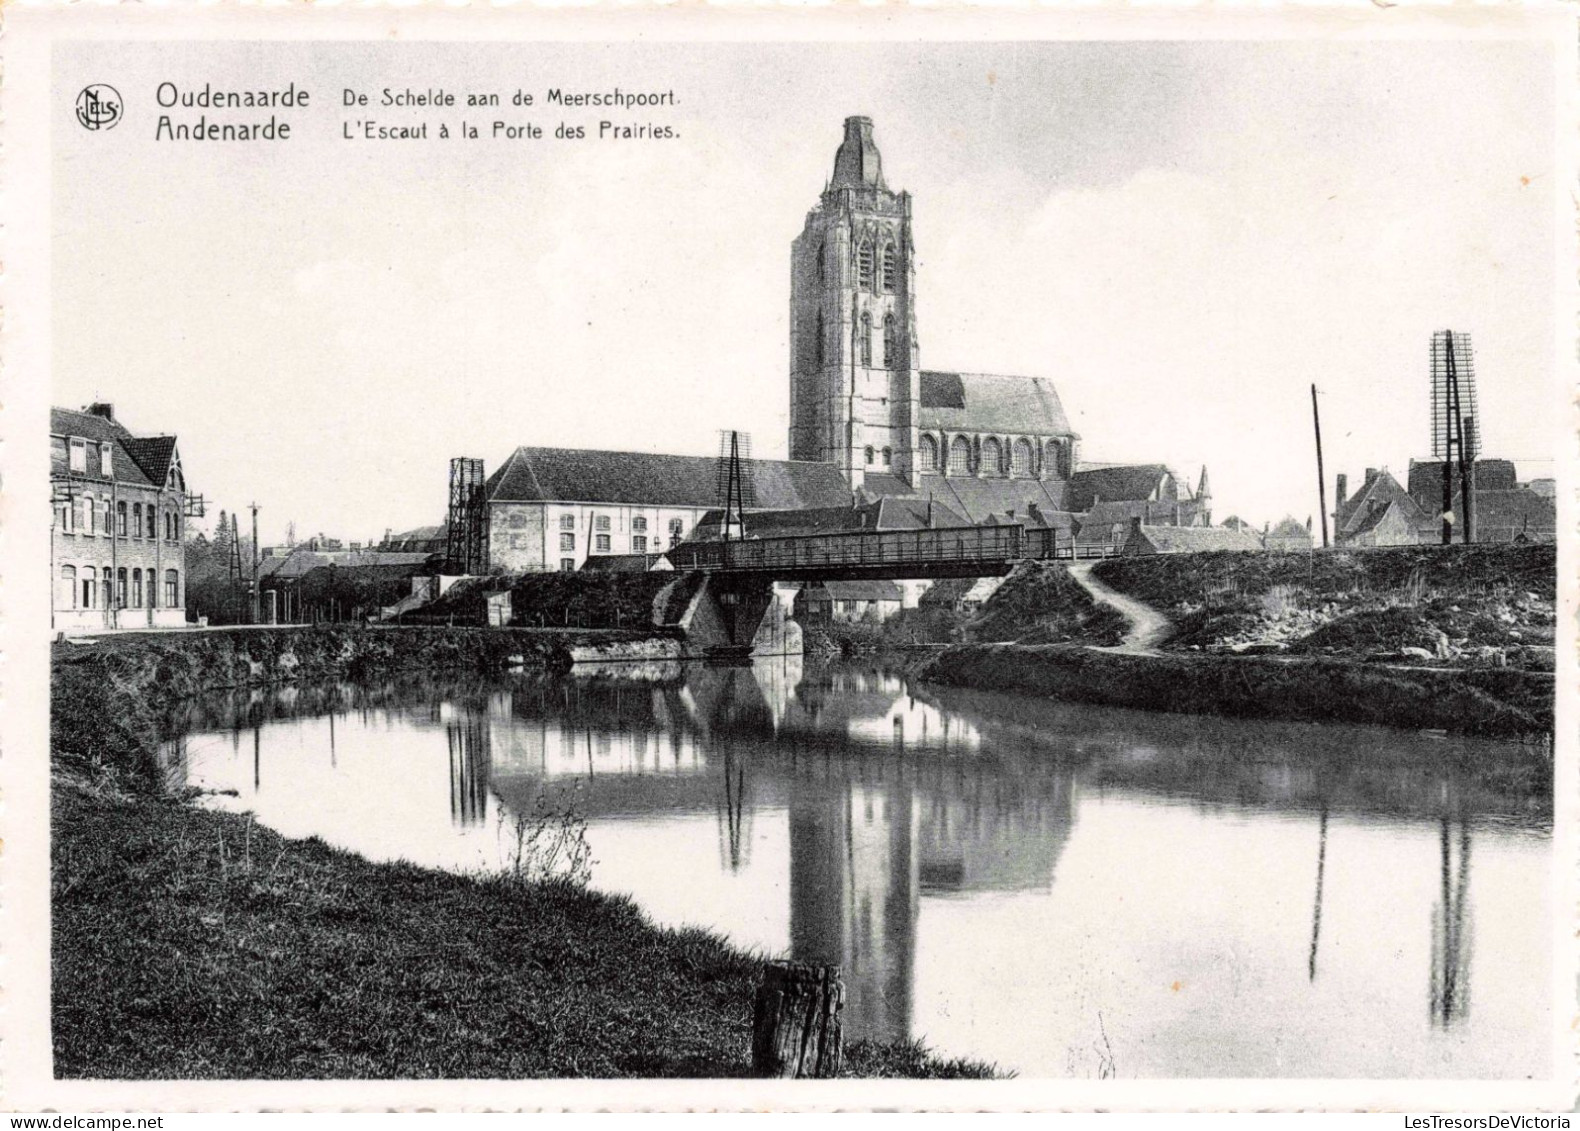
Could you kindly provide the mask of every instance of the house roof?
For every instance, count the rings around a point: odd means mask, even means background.
[[[1368,476],[1357,491],[1335,509],[1335,532],[1339,535],[1348,535],[1358,532],[1362,524],[1369,522],[1368,529],[1375,525],[1372,508],[1383,511],[1393,502],[1400,501],[1403,517],[1413,524],[1428,516],[1386,469],[1369,469]]]
[[[1556,539],[1556,508],[1554,499],[1523,487],[1513,490],[1475,490],[1473,511],[1474,537],[1476,541],[1513,541],[1522,536],[1532,541],[1551,541]]]
[[[1411,460],[1407,477],[1407,490],[1417,503],[1431,513],[1441,513],[1443,461],[1419,461]],[[1513,490],[1518,486],[1517,473],[1512,461],[1497,459],[1477,459],[1474,465],[1476,490]],[[1457,470],[1454,474],[1454,483],[1458,482]]]
[[[53,407],[51,411],[50,430],[52,435],[82,438],[96,444],[108,442],[112,448],[112,468],[117,482],[143,486],[163,486],[176,443],[174,436],[136,438],[119,422],[92,412]],[[99,473],[98,458],[90,458],[85,472],[69,473],[82,478],[109,481]],[[64,452],[59,460],[52,460],[52,474],[67,475],[69,454]]]
[[[890,580],[835,580],[823,582],[820,586],[812,587],[813,591],[821,587],[833,600],[861,600],[902,601],[902,593],[897,584]]]
[[[1173,474],[1167,466],[1160,464],[1139,464],[1135,465],[1112,465],[1084,468],[1073,473],[1067,485],[1066,504],[1073,511],[1087,511],[1097,502],[1148,500],[1157,494],[1163,481]],[[1188,487],[1180,482],[1181,502],[1190,499]]]
[[[1244,551],[1262,550],[1262,546],[1255,537],[1245,532],[1218,527],[1152,526],[1142,525],[1137,533],[1159,553],[1184,552]]]
[[[299,577],[317,568],[332,567],[346,569],[399,570],[414,572],[425,566],[436,555],[424,552],[397,552],[372,550],[319,552],[303,549],[293,549],[285,555],[263,558],[259,566],[260,577]]]
[[[920,426],[924,429],[938,428],[974,432],[983,431],[1045,435],[1070,435],[1072,431],[1052,381],[1038,377],[931,371],[920,372],[921,409]]]
[[[896,477],[889,475],[868,475],[864,477],[863,492],[869,495],[902,499],[925,506],[930,495],[938,506],[946,507],[966,520],[955,525],[980,524],[992,519],[998,523],[1023,523],[1040,524],[1032,506],[1045,518],[1065,512],[1063,483],[1056,480],[1019,479],[985,479],[973,477],[926,474],[918,477],[918,485],[914,490]],[[935,520],[935,526],[946,525],[942,520]]]
[[[517,449],[485,482],[485,498],[491,502],[569,502],[707,508],[720,504],[719,459],[711,457],[523,446]],[[743,473],[749,481],[748,509],[778,509],[838,506],[851,500],[850,488],[834,464],[806,461],[742,460]]]

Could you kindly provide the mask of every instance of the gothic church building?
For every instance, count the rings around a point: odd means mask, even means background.
[[[1080,529],[1083,541],[1122,539],[1133,517],[1152,525],[1210,525],[1205,473],[1195,493],[1161,465],[1081,465],[1078,444],[1053,384],[1044,378],[923,370],[917,328],[915,246],[911,196],[887,186],[870,118],[848,118],[830,180],[791,249],[790,459],[834,463],[854,490],[869,498],[907,496],[932,498],[974,522],[1007,522]]]

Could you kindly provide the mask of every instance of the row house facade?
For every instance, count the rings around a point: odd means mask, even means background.
[[[51,490],[53,511],[51,541],[52,628],[65,633],[141,627],[178,627],[185,624],[184,528],[188,496],[175,436],[136,437],[115,419],[112,405],[97,402],[83,410],[51,409]]]

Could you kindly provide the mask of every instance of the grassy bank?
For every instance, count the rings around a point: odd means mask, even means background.
[[[316,841],[288,841],[240,816],[198,809],[167,796],[157,746],[183,698],[202,688],[268,683],[312,673],[325,678],[408,670],[441,663],[478,672],[525,661],[551,667],[568,635],[416,629],[331,629],[125,637],[101,644],[57,646],[53,675],[53,1040],[57,1075],[100,1078],[360,1078],[743,1075],[749,1067],[751,993],[763,960],[704,932],[657,929],[629,902],[560,882],[526,883],[511,877],[469,877],[364,860]],[[856,1044],[847,1049],[847,1073],[856,1076],[985,1076],[985,1066],[933,1057],[917,1045]]]
[[[1181,713],[1381,725],[1503,737],[1540,736],[1552,733],[1553,687],[1550,676],[1507,669],[1450,671],[1319,660],[1197,655],[1133,655],[1064,646],[961,645],[941,651],[919,673],[922,679],[954,686],[1018,692],[1094,704]]]

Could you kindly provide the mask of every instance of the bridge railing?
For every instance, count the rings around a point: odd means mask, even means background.
[[[686,542],[668,552],[669,561],[678,569],[762,571],[979,562],[996,564],[1026,558],[1047,560],[1104,557],[1114,552],[1113,546],[1081,545],[1051,529],[1028,530],[1020,524],[892,531],[846,531],[746,539],[723,542]]]

